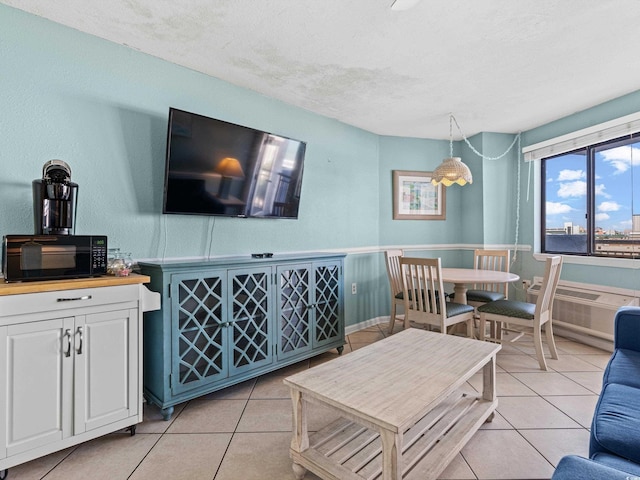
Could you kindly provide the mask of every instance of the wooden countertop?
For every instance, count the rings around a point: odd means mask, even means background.
[[[7,283],[0,279],[0,296],[31,293],[77,289],[85,288],[102,287],[147,283],[150,282],[150,277],[145,275],[134,274],[124,277],[119,277],[108,275],[98,277],[88,278],[57,280]]]

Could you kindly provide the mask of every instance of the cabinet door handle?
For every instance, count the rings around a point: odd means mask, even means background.
[[[79,326],[76,333],[79,335],[79,343],[76,352],[79,356],[80,355],[82,354],[83,342],[83,330],[82,326]]]
[[[92,298],[92,296],[90,295],[85,295],[85,296],[70,298],[58,298],[57,301],[58,302],[79,301],[84,300],[88,300]]]
[[[70,329],[66,329],[64,335],[67,339],[67,348],[65,352],[64,353],[65,357],[70,357],[71,353],[71,331]]]

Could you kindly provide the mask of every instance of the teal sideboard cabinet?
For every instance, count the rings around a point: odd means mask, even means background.
[[[342,354],[344,342],[344,321],[343,254],[314,253],[294,255],[277,255],[267,258],[239,257],[189,261],[140,262],[141,272],[152,278],[147,287],[161,295],[162,309],[145,314],[143,339],[144,379],[144,393],[147,401],[160,407],[165,420],[171,419],[176,404],[218,390],[335,348]]]

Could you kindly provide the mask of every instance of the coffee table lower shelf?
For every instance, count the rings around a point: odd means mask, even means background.
[[[484,422],[492,420],[498,402],[484,400],[482,396],[459,392],[454,392],[430,411],[402,435],[402,453],[400,461],[402,466],[402,478],[408,480],[421,480],[436,479]],[[325,480],[376,480],[382,478],[382,444],[379,433],[356,422],[345,418],[341,418],[309,437],[309,448],[299,453],[291,448],[290,453],[293,462],[315,473]]]

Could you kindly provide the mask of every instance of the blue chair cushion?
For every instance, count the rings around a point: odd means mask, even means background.
[[[477,308],[478,312],[481,312],[532,320],[534,319],[535,309],[536,305],[531,303],[508,300],[499,300],[482,305]]]
[[[622,349],[617,349],[614,352],[604,373],[603,384],[612,383],[616,383],[640,388],[640,352],[632,350]]]
[[[592,460],[574,455],[570,455],[562,458],[558,464],[551,480],[629,480],[630,478],[627,472],[617,470]]]
[[[466,295],[468,302],[479,302],[486,303],[505,299],[505,295],[499,292],[495,292],[484,290],[468,290]],[[455,291],[452,295],[452,300],[455,299]]]
[[[611,453],[634,462],[640,463],[640,417],[640,389],[626,385],[610,383],[604,385],[597,403],[592,423],[590,445],[590,457],[600,452]]]
[[[453,302],[446,302],[447,314],[447,318],[451,317],[465,313],[473,312],[475,310],[472,306],[465,304],[461,304]],[[436,291],[436,298],[438,313],[440,313],[440,307],[439,303],[440,299],[439,293],[440,292]],[[399,292],[395,297],[399,299],[403,299],[404,297],[403,292]],[[422,291],[423,296],[425,291]],[[410,295],[413,292],[409,292]]]
[[[453,302],[446,302],[447,318],[466,313],[474,312],[474,308],[470,305],[457,303]]]
[[[612,468],[640,477],[640,465],[636,463],[626,460],[617,456],[602,452],[592,455],[592,460]],[[632,478],[627,475],[627,479]]]
[[[397,299],[402,300],[404,299],[404,292],[399,292],[399,293],[395,295],[396,300]],[[437,301],[439,298],[439,293],[437,290],[435,295]],[[413,292],[409,292],[409,300],[412,300],[412,296],[411,293]],[[424,289],[422,292],[423,298],[424,300]]]

